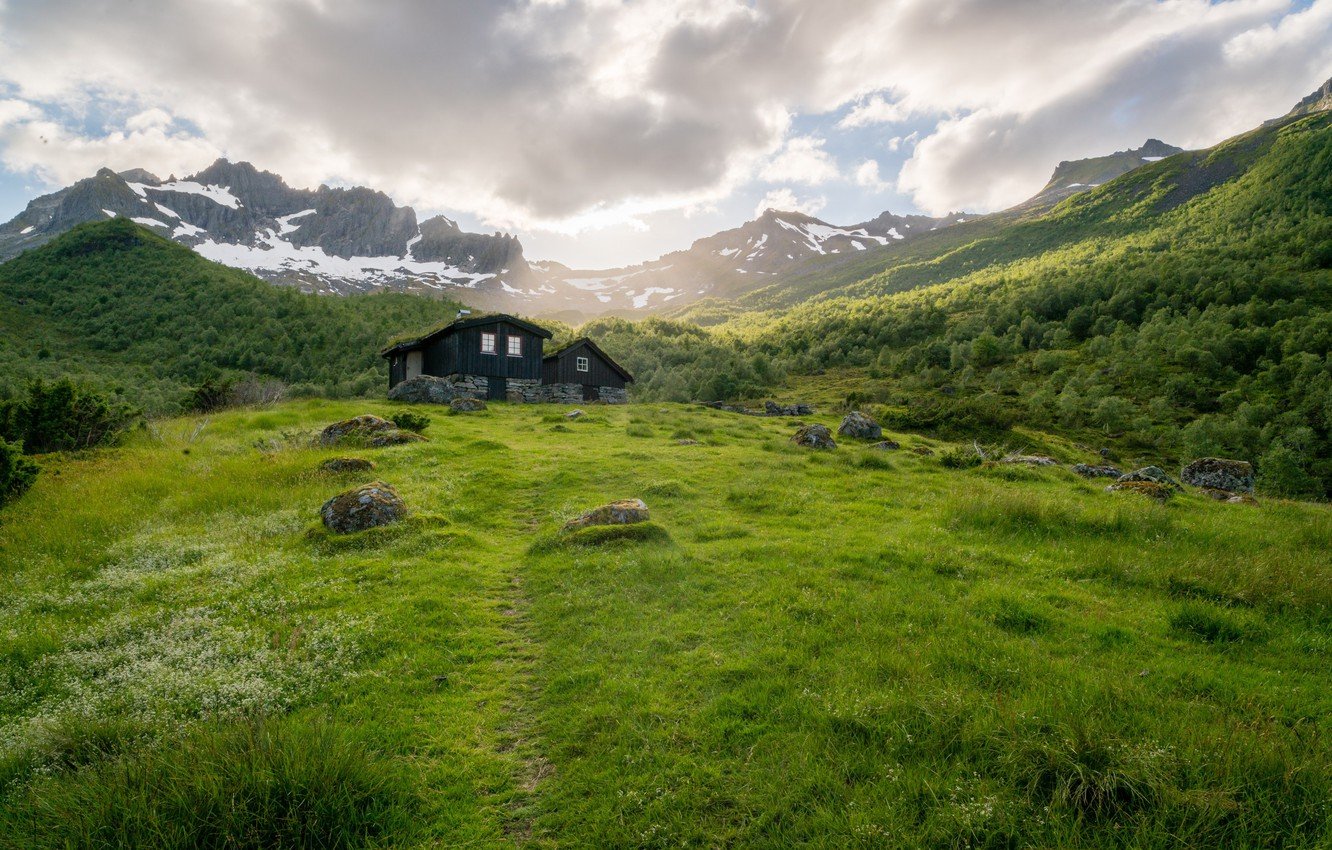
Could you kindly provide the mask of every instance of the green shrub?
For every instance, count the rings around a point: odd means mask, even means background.
[[[77,769],[59,770],[18,792],[0,812],[0,847],[29,848],[102,847],[181,848],[347,848],[375,845],[386,835],[398,840],[409,829],[414,797],[404,775],[390,763],[370,752],[346,731],[323,723],[290,719],[206,725],[180,739],[136,750]]]
[[[1274,496],[1292,498],[1318,497],[1323,495],[1320,482],[1306,471],[1300,455],[1281,442],[1276,442],[1259,462],[1259,472],[1256,483],[1260,492]]]
[[[22,446],[0,438],[0,505],[17,498],[29,489],[35,480],[39,470],[36,464],[22,455]]]
[[[404,410],[392,414],[392,420],[399,428],[418,433],[424,432],[432,422],[428,415]]]
[[[233,383],[230,379],[216,379],[208,378],[190,392],[185,402],[186,409],[193,412],[206,413],[222,409],[229,406]]]
[[[75,383],[66,377],[51,383],[36,379],[28,385],[26,397],[9,400],[0,405],[0,437],[21,442],[26,452],[31,454],[89,448],[113,442],[138,416],[137,411],[110,395],[92,387]]]
[[[965,469],[979,466],[983,461],[979,454],[972,447],[958,446],[940,455],[940,462],[944,467],[952,469]]]

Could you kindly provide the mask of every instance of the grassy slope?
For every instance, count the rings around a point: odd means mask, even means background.
[[[595,846],[1316,846],[1329,841],[1329,678],[1324,660],[1332,633],[1332,513],[1325,507],[1270,501],[1257,508],[1216,504],[1190,494],[1162,508],[1052,470],[946,470],[933,458],[845,445],[832,454],[809,454],[786,443],[792,423],[668,405],[602,408],[567,424],[555,408],[498,405],[477,416],[434,416],[429,443],[368,452],[416,514],[389,532],[336,541],[311,528],[320,502],[353,480],[311,474],[325,452],[288,438],[383,404],[311,402],[167,423],[124,448],[73,459],[52,458],[33,492],[0,513],[0,755],[11,784],[0,808],[0,846],[55,845],[104,820],[75,791],[111,787],[97,766],[112,752],[132,767],[203,715],[269,714],[351,730],[379,759],[405,771],[413,816],[392,822],[394,846]],[[572,549],[537,545],[581,508],[624,496],[643,496],[669,538]],[[93,735],[105,740],[84,768],[31,773]]]

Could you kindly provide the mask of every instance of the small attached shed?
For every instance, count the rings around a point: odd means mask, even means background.
[[[631,374],[611,358],[590,339],[583,337],[544,357],[542,365],[542,384],[549,401],[572,403],[600,400],[609,403],[625,403],[627,399],[627,384],[634,380]]]

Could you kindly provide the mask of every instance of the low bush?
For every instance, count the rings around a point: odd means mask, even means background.
[[[391,414],[392,421],[401,429],[418,433],[424,432],[432,422],[427,414],[404,410]]]
[[[50,383],[37,379],[28,385],[26,395],[0,403],[0,437],[23,444],[25,452],[32,454],[90,448],[113,442],[138,418],[138,411],[112,395],[87,385],[76,384],[67,377]]]
[[[39,470],[36,464],[22,455],[22,445],[15,443],[11,443],[0,437],[0,505],[19,497],[31,487],[35,480]]]
[[[980,466],[983,460],[973,447],[960,446],[949,450],[940,456],[940,462],[944,467],[952,469],[965,469]]]

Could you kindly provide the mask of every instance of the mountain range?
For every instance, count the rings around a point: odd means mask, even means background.
[[[163,179],[141,168],[117,173],[107,168],[68,187],[32,200],[24,211],[0,228],[0,262],[40,245],[80,223],[122,216],[194,249],[198,254],[273,282],[327,295],[385,290],[445,294],[478,307],[579,319],[602,314],[630,315],[653,309],[677,310],[705,299],[730,300],[772,289],[774,285],[857,266],[854,260],[880,257],[921,236],[986,217],[960,213],[939,217],[885,213],[867,221],[841,227],[802,213],[769,209],[753,221],[695,241],[690,247],[638,265],[611,269],[572,269],[555,262],[528,261],[514,235],[469,233],[443,215],[420,220],[412,207],[397,206],[387,194],[364,187],[291,189],[280,176],[246,163],[220,159],[196,175]],[[1015,210],[1042,210],[1142,165],[1182,151],[1151,139],[1142,148],[1058,165],[1045,189]]]

